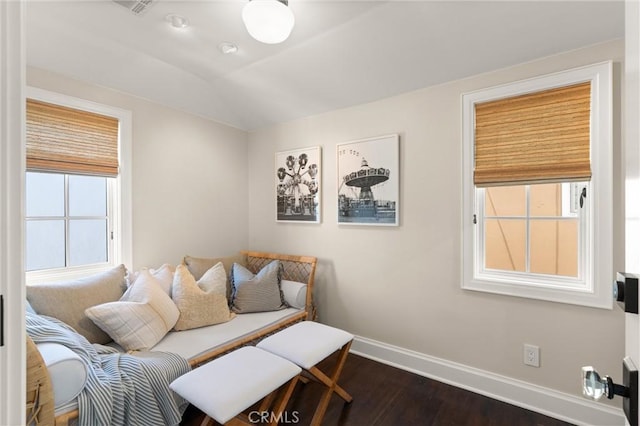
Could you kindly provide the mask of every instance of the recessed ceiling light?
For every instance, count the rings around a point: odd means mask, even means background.
[[[220,44],[219,43],[218,48],[223,54],[228,55],[237,53],[238,49],[237,45],[228,42],[224,42]]]
[[[189,23],[188,19],[182,16],[175,14],[169,14],[165,16],[165,20],[168,22],[175,28],[183,29],[188,27]]]

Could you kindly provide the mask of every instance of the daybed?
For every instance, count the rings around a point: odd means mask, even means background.
[[[280,295],[285,303],[276,310],[260,311],[260,301],[250,299],[260,293],[253,293],[244,302],[232,294],[232,284],[226,284],[226,297],[238,302],[239,310],[234,305],[228,319],[214,325],[198,326],[198,315],[190,319],[185,307],[195,300],[196,305],[201,298],[177,300],[175,280],[172,298],[180,309],[180,318],[174,327],[185,331],[170,330],[146,352],[132,352],[136,354],[167,352],[187,360],[190,367],[194,368],[226,353],[245,345],[255,344],[265,337],[281,329],[301,321],[314,319],[313,288],[316,263],[316,257],[287,255],[250,251],[242,251],[239,255],[208,259],[185,256],[180,270],[188,269],[194,280],[204,281],[221,262],[227,272],[234,271],[238,277],[244,273],[249,283],[273,265],[275,260],[279,261]],[[128,271],[129,290],[119,282],[121,271],[116,271],[109,284],[100,283],[100,291],[90,279],[71,283],[27,286],[27,299],[39,319],[45,315],[65,321],[97,347],[102,344],[126,352],[96,325],[121,320],[116,313],[96,318],[94,314],[104,308],[126,305],[127,296],[136,285],[131,285],[132,280],[136,280],[136,274]],[[35,412],[40,424],[47,424],[46,416],[55,410],[55,425],[66,425],[79,416],[77,396],[79,390],[67,389],[86,380],[81,359],[65,347],[34,337],[35,346],[28,335],[29,354],[30,360],[27,373],[27,417]],[[182,320],[196,320],[195,328],[180,325]],[[146,271],[162,279],[163,268]],[[246,308],[256,303],[258,307],[256,312]],[[119,327],[129,327],[131,322],[124,321]]]

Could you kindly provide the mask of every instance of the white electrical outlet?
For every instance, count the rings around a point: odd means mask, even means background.
[[[538,346],[528,344],[524,344],[524,364],[535,367],[540,367],[540,350]]]

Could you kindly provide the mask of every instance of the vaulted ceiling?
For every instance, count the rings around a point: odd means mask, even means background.
[[[142,14],[136,15],[126,8],[110,0],[28,0],[26,7],[27,64],[119,90],[246,130],[253,130],[273,124],[358,104],[516,64],[624,36],[624,1],[442,1],[290,0],[289,5],[297,19],[289,40],[279,45],[266,45],[252,39],[245,30],[241,17],[246,0],[180,1],[155,0]],[[188,19],[190,26],[184,29],[173,28],[164,18],[169,14],[178,14]],[[223,41],[238,45],[238,53],[226,55],[217,48]]]

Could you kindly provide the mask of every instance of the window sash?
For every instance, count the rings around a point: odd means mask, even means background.
[[[114,177],[118,175],[119,168],[118,153],[119,119],[91,112],[31,99],[27,99],[26,110],[26,136],[27,170],[36,171],[44,171]]]
[[[491,279],[506,280],[510,279],[521,284],[530,284],[535,277],[536,285],[547,285],[554,286],[559,285],[579,289],[590,289],[588,279],[589,275],[586,266],[589,239],[588,235],[590,212],[589,201],[587,197],[584,207],[578,210],[577,216],[532,216],[530,209],[530,188],[528,184],[525,190],[526,196],[525,200],[526,206],[524,215],[502,216],[485,215],[485,188],[476,188],[476,203],[478,207],[478,219],[475,228],[477,245],[476,249],[477,261],[475,268],[475,274],[478,279],[491,280]],[[547,274],[531,271],[531,222],[536,221],[574,221],[578,219],[578,242],[577,277],[555,274]],[[485,227],[487,220],[517,220],[525,222],[525,271],[516,271],[488,268],[486,266],[486,253],[485,246],[486,242]],[[589,183],[583,182],[590,192]]]
[[[64,222],[64,266],[51,268],[28,270],[28,274],[38,274],[47,273],[52,271],[79,270],[96,267],[100,268],[105,266],[114,264],[114,252],[115,246],[113,217],[116,186],[115,180],[111,178],[107,178],[105,191],[106,199],[106,210],[104,215],[74,215],[70,214],[69,200],[69,174],[64,174],[64,213],[60,215],[25,216],[25,222],[53,220]],[[89,264],[73,265],[71,261],[70,238],[70,222],[76,220],[106,220],[106,255],[107,259],[103,262]]]

